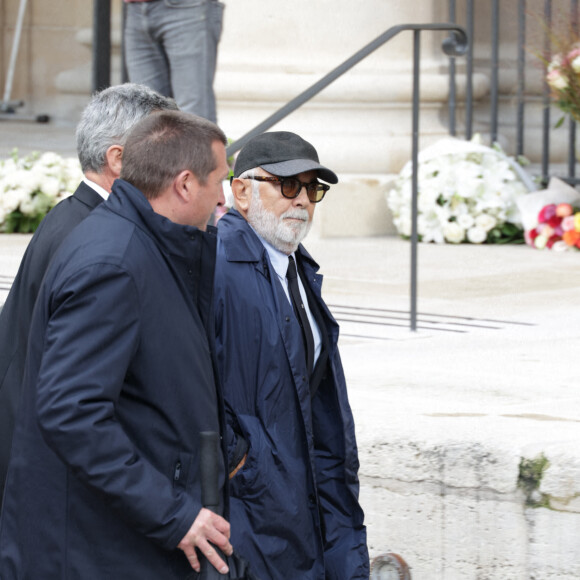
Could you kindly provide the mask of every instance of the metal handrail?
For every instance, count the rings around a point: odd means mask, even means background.
[[[468,45],[467,36],[463,28],[453,23],[436,23],[432,24],[404,24],[392,27],[380,35],[311,86],[286,104],[247,133],[227,147],[227,153],[228,157],[238,151],[252,138],[264,132],[304,104],[392,38],[403,31],[439,30],[450,31],[451,35],[443,42],[443,51],[449,56],[459,56],[464,54]]]

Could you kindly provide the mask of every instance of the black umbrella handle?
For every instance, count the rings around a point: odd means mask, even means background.
[[[219,433],[210,431],[200,433],[201,446],[200,451],[201,491],[202,506],[218,514],[220,500],[219,485],[219,467],[220,463],[219,459],[221,454]],[[217,580],[229,578],[229,574],[222,574],[203,556],[200,563],[201,567],[200,580]],[[216,551],[223,561],[228,562],[223,553],[215,546],[213,546]]]

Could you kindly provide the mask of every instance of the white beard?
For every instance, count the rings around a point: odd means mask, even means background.
[[[271,212],[265,209],[261,200],[258,196],[253,194],[247,214],[248,221],[255,231],[265,240],[278,250],[288,255],[294,252],[309,232],[312,224],[307,209],[292,208],[285,212],[278,218]],[[301,221],[290,221],[286,218],[294,218]]]

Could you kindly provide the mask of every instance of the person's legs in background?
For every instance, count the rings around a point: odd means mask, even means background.
[[[217,50],[222,28],[223,4],[215,0],[189,0],[183,7],[168,9],[168,11],[178,13],[171,24],[166,25],[163,32],[164,48],[170,65],[170,79],[173,95],[180,109],[206,118],[213,122],[217,121],[215,98],[213,87],[217,57]]]
[[[145,85],[165,96],[173,97],[170,80],[168,60],[163,48],[163,44],[160,32],[162,23],[158,20],[165,15],[164,0],[160,0],[152,2],[127,3],[125,27],[125,55],[128,77],[131,82]]]
[[[213,85],[217,60],[217,51],[222,29],[224,4],[216,0],[157,0],[150,2],[128,4],[125,38],[127,67],[130,81],[145,84],[167,96],[173,96],[181,110],[199,115],[216,123],[217,117]]]

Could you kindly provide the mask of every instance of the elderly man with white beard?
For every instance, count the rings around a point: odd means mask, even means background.
[[[311,227],[315,206],[338,179],[334,172],[320,164],[316,148],[294,133],[269,131],[249,141],[236,160],[232,182],[234,208],[219,221],[215,290],[217,353],[229,424],[229,457],[232,543],[249,561],[257,577],[270,579],[333,580],[369,578],[369,566],[363,513],[358,501],[358,458],[353,421],[337,344],[339,327],[321,297],[321,279],[317,265],[301,244]]]

